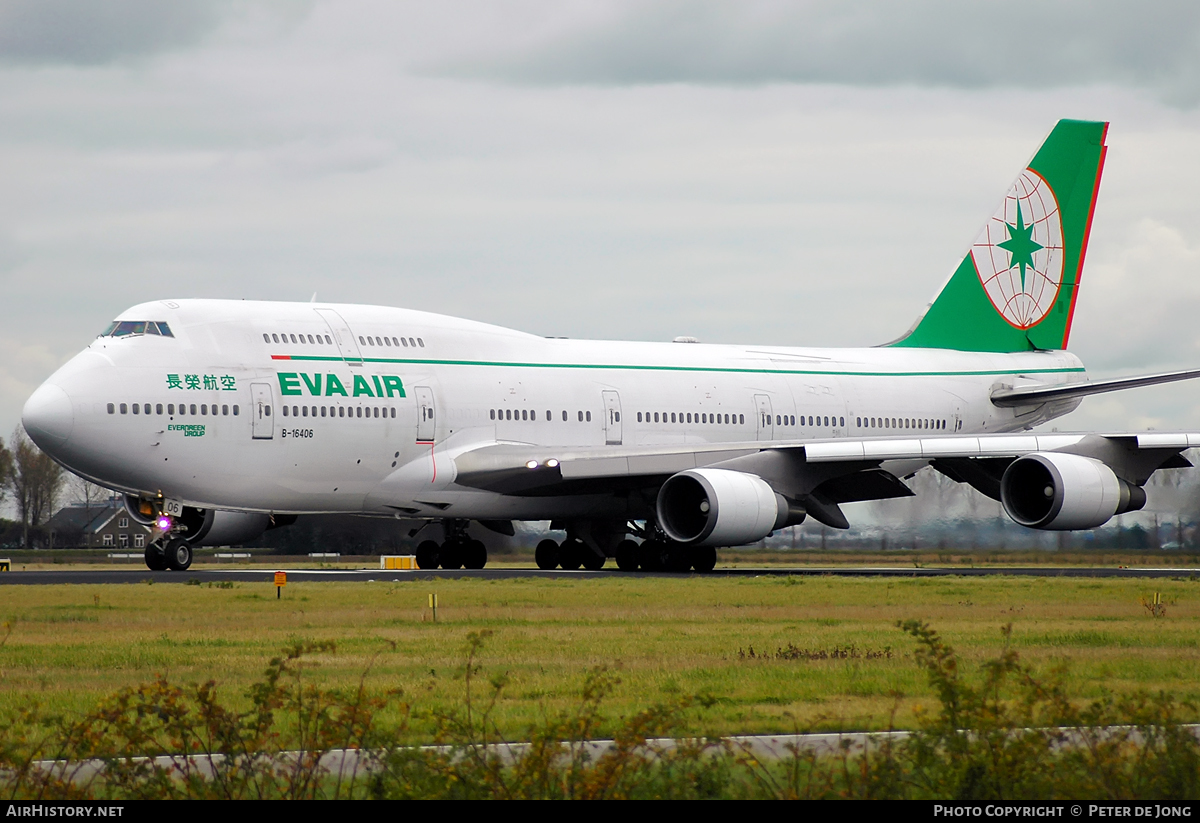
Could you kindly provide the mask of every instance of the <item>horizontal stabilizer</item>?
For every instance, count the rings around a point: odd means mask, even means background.
[[[1056,400],[1075,398],[1096,394],[1133,388],[1179,381],[1200,377],[1200,368],[1180,371],[1098,381],[1088,381],[1048,386],[1027,386],[999,389],[992,393],[991,400],[994,405],[1002,407],[1024,406]]]

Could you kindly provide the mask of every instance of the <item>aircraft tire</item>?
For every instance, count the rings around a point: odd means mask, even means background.
[[[655,572],[662,571],[664,567],[663,556],[665,549],[663,542],[655,539],[645,541],[638,547],[637,558],[638,568],[644,572]]]
[[[712,571],[715,567],[717,559],[716,547],[700,547],[693,550],[691,557],[692,561],[692,567],[699,573],[707,573]]]
[[[667,571],[678,573],[685,573],[690,571],[692,567],[692,560],[691,551],[681,546],[673,544],[669,544],[666,548],[665,555],[665,567]]]
[[[441,568],[445,570],[456,570],[463,568],[463,562],[464,546],[456,542],[446,542],[439,548],[439,558]]]
[[[590,551],[581,541],[569,539],[562,544],[559,554],[559,566],[564,570],[574,571],[579,569],[583,562],[584,552]]]
[[[419,569],[426,570],[434,569],[438,568],[439,562],[439,548],[437,542],[430,540],[420,542],[416,550],[416,562]]]
[[[558,543],[551,539],[546,539],[539,542],[535,550],[535,560],[537,567],[541,570],[554,570],[558,565],[560,552]]]
[[[186,571],[192,563],[193,553],[191,545],[185,540],[181,538],[175,538],[167,543],[164,553],[166,566],[171,570],[180,571]]]
[[[604,568],[607,558],[603,555],[596,552],[586,545],[581,545],[582,564],[584,568],[590,571],[598,571]]]
[[[617,545],[615,558],[618,569],[625,572],[636,572],[638,569],[638,562],[637,558],[638,550],[638,545],[635,541],[626,539]]]
[[[465,544],[463,553],[464,567],[468,569],[483,569],[487,561],[487,550],[485,545],[482,541],[472,539]]]
[[[167,567],[166,560],[161,548],[153,544],[148,544],[145,549],[144,556],[145,562],[149,570],[156,571],[164,571]]]

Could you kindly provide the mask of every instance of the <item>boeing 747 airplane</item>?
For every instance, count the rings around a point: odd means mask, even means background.
[[[66,468],[125,495],[131,516],[155,528],[144,557],[150,569],[188,569],[194,547],[242,542],[306,513],[351,513],[440,523],[444,539],[417,547],[419,567],[483,568],[487,550],[466,533],[471,520],[510,535],[517,520],[551,520],[567,539],[542,541],[535,555],[540,568],[599,568],[612,556],[621,570],[712,570],[717,548],[750,543],[807,518],[845,529],[844,503],[912,495],[904,480],[926,465],[1001,502],[1011,519],[1031,529],[1090,529],[1145,504],[1144,484],[1158,469],[1190,466],[1181,451],[1200,444],[1200,433],[1030,433],[1031,428],[1066,414],[1091,394],[1200,376],[1199,370],[1093,382],[1067,346],[1104,157],[1107,123],[1060,121],[1015,182],[927,311],[903,338],[875,348],[839,349],[547,339],[500,327],[407,309],[361,305],[168,299],[133,306],[34,392],[23,409],[23,424],[35,442]]]

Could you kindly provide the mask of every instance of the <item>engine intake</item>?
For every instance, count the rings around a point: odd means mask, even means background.
[[[697,546],[736,546],[754,542],[765,537],[788,521],[789,509],[787,501],[758,476],[733,470],[702,468],[680,472],[669,478],[660,489],[657,500],[658,523],[670,539],[682,544]]]
[[[1115,515],[1140,509],[1146,504],[1146,494],[1143,488],[1118,478],[1108,465],[1097,459],[1066,453],[1045,452],[1026,455],[1012,461],[1001,479],[1001,500],[1008,515],[1020,525],[1041,530],[1079,530],[1099,527]]]

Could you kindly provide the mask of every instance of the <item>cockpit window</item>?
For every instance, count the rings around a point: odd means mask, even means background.
[[[160,321],[113,321],[100,336],[108,336],[117,337],[147,334],[174,337],[167,323]]]

